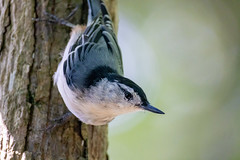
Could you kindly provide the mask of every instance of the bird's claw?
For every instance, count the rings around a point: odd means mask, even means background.
[[[76,26],[67,20],[71,19],[74,14],[75,14],[79,7],[79,5],[77,5],[69,15],[64,19],[65,18],[60,18],[56,16],[45,11],[42,13],[48,18],[32,18],[32,20],[37,22],[42,21],[46,21],[51,23],[55,23],[67,26],[72,28]]]

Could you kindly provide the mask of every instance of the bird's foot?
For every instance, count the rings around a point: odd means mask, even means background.
[[[67,26],[73,28],[76,26],[77,25],[75,25],[68,21],[72,18],[72,17],[77,11],[79,7],[79,6],[78,4],[66,18],[60,18],[56,16],[45,11],[44,14],[47,18],[33,18],[31,19],[37,22],[42,21],[46,21],[51,23],[55,23]]]
[[[60,118],[54,119],[51,123],[51,124],[44,130],[48,132],[53,130],[53,129],[57,127],[62,126],[65,124],[67,123],[65,122],[71,121],[69,120],[75,116],[70,112],[68,112],[66,113],[62,116]]]

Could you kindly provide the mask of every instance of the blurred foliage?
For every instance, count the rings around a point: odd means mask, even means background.
[[[125,71],[126,76],[137,82],[145,91],[152,104],[165,112],[165,115],[156,115],[149,113],[137,113],[121,116],[111,123],[109,133],[110,137],[109,148],[110,159],[117,160],[162,160],[203,160],[236,160],[240,159],[240,154],[239,150],[240,146],[240,127],[239,123],[240,119],[240,76],[239,72],[240,66],[240,0],[234,0],[203,1],[197,0],[151,0],[145,1],[141,0],[119,0],[120,23],[119,24],[119,42],[122,47]]]

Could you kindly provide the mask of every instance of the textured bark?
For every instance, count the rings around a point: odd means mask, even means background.
[[[53,159],[77,159],[102,160],[107,159],[107,126],[101,126],[97,127],[85,125],[74,118],[62,126],[56,128],[50,132],[46,132],[45,128],[51,124],[51,120],[61,117],[67,110],[56,88],[53,84],[52,76],[56,70],[60,58],[59,53],[63,51],[66,44],[69,38],[70,29],[64,26],[42,22],[36,22],[32,21],[32,17],[44,17],[44,10],[63,18],[67,16],[76,5],[80,3],[80,8],[76,14],[70,21],[75,24],[81,24],[86,23],[87,17],[87,2],[79,0],[68,0],[64,1],[58,0],[26,0],[22,1],[12,0],[0,0],[0,77],[0,160],[9,159],[38,159],[46,160]],[[116,25],[116,0],[108,0],[107,5]]]

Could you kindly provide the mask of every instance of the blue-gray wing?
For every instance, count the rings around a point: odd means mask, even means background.
[[[105,25],[101,15],[94,20],[90,26],[86,28],[85,32],[80,36],[76,42],[71,48],[69,52],[69,55],[66,61],[64,62],[63,69],[65,77],[66,77],[67,83],[70,87],[81,89],[84,87],[85,81],[89,73],[97,67],[102,66],[106,66],[112,69],[122,76],[123,70],[121,52],[115,35],[110,27]]]

